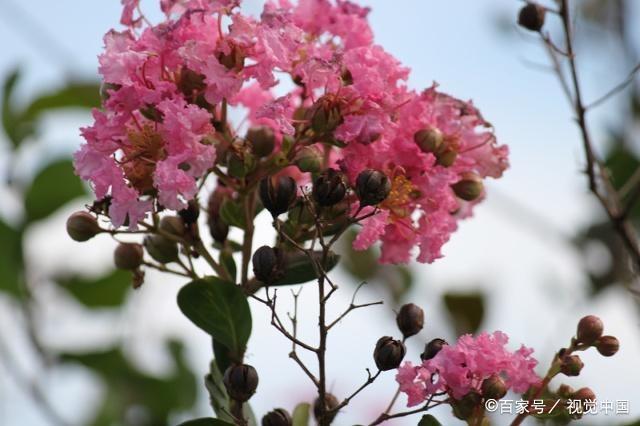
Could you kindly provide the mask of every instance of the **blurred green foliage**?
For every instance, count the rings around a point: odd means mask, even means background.
[[[17,197],[24,213],[20,219],[9,223],[0,216],[0,297],[8,298],[18,309],[31,310],[38,300],[38,294],[33,294],[26,269],[29,259],[24,259],[25,234],[32,225],[49,217],[67,204],[87,195],[86,187],[75,175],[70,157],[48,158],[43,155],[32,163],[43,165],[31,174],[32,178],[26,182],[17,181],[12,174],[11,166],[20,153],[25,141],[38,137],[37,131],[43,117],[52,111],[81,110],[99,106],[99,84],[95,82],[71,81],[47,93],[42,94],[25,103],[15,95],[22,74],[16,69],[6,77],[2,86],[2,127],[8,143],[8,171],[2,180]],[[139,370],[127,358],[119,346],[85,353],[75,353],[72,348],[53,358],[62,363],[72,363],[87,368],[103,382],[105,389],[95,414],[88,424],[99,426],[130,424],[143,425],[168,425],[173,414],[192,410],[196,400],[197,379],[187,366],[180,343],[174,341],[166,343],[176,368],[166,377],[154,377]],[[129,273],[111,270],[101,276],[85,277],[62,271],[55,277],[47,277],[66,291],[68,295],[87,309],[107,309],[119,313],[131,289],[131,277]],[[29,329],[37,329],[39,324],[23,324],[25,336]],[[38,349],[49,350],[40,342],[34,342]],[[36,321],[31,315],[25,315],[25,321]],[[210,423],[220,425],[225,423]]]

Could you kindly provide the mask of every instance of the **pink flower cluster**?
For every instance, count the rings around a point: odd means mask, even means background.
[[[139,0],[123,0],[122,31],[109,31],[105,37],[105,52],[99,56],[100,71],[105,83],[103,109],[93,111],[95,123],[81,130],[86,142],[75,155],[77,175],[91,182],[97,198],[111,197],[109,212],[114,227],[128,223],[132,228],[157,205],[179,211],[198,191],[197,181],[219,163],[221,150],[237,137],[238,129],[223,123],[227,118],[227,106],[243,107],[248,115],[242,123],[272,127],[279,142],[285,135],[301,142],[297,145],[317,145],[333,151],[330,157],[353,184],[359,172],[370,167],[386,173],[392,181],[391,195],[379,206],[380,212],[365,221],[353,247],[364,250],[379,240],[382,244],[381,262],[408,263],[415,247],[420,262],[431,262],[441,256],[441,247],[455,230],[459,219],[468,216],[481,197],[469,202],[459,199],[450,187],[470,172],[479,177],[500,177],[507,165],[507,147],[497,145],[491,127],[470,102],[463,102],[438,91],[435,85],[420,93],[409,89],[405,83],[410,71],[374,42],[367,20],[368,9],[344,0],[267,1],[259,20],[239,12],[239,0],[160,0],[160,6],[165,15],[164,21],[152,26],[140,12]],[[439,161],[438,153],[422,150],[414,140],[415,133],[423,129],[433,129],[441,135],[448,162]],[[274,90],[285,74],[295,83],[286,95]],[[291,166],[285,172],[297,178],[301,174]],[[294,115],[301,110],[311,111],[302,117]]]
[[[525,393],[531,385],[540,383],[540,379],[534,371],[537,361],[531,357],[533,350],[522,346],[516,352],[511,352],[505,348],[508,338],[503,332],[497,331],[492,334],[483,333],[474,338],[470,335],[461,336],[456,345],[445,345],[432,359],[426,360],[421,365],[415,366],[408,362],[399,368],[396,379],[400,386],[400,390],[408,396],[408,406],[414,406],[423,402],[431,395],[438,392],[446,392],[455,398],[460,399],[472,390],[480,391],[482,381],[495,374],[500,375],[505,381],[507,388],[519,393]]]

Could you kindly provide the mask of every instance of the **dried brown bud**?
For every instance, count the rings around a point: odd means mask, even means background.
[[[272,215],[275,218],[281,214],[287,212],[295,200],[297,192],[296,184],[293,178],[286,176],[266,177],[260,181],[259,194],[263,205]]]
[[[564,356],[561,360],[560,371],[564,374],[568,376],[579,376],[580,372],[584,366],[584,364],[581,359],[578,355],[570,355]]]
[[[379,204],[387,198],[391,190],[391,182],[385,174],[376,170],[366,169],[357,176],[356,183],[356,192],[362,207],[367,206],[373,206]]]
[[[259,157],[267,157],[273,152],[275,145],[275,136],[273,131],[270,127],[262,126],[260,127],[254,127],[249,129],[246,135],[246,139],[250,144],[255,155]]]
[[[89,240],[102,231],[95,217],[87,212],[79,211],[72,214],[67,220],[66,227],[68,235],[75,241],[82,242]]]
[[[595,344],[596,347],[599,353],[604,356],[609,357],[614,355],[618,352],[619,348],[619,342],[617,338],[613,336],[606,335],[601,337]]]
[[[439,338],[435,338],[426,344],[423,352],[420,356],[421,360],[425,361],[434,358],[437,354],[444,346],[449,344],[443,339]]]
[[[406,349],[403,343],[388,336],[384,336],[378,340],[374,351],[374,360],[378,369],[382,371],[386,371],[398,368],[404,357],[406,352]]]
[[[291,417],[285,409],[279,408],[270,412],[263,417],[261,423],[262,426],[292,426],[292,421]]]
[[[115,265],[118,269],[129,270],[137,269],[142,263],[143,259],[143,248],[140,244],[134,243],[120,243],[116,248],[114,252],[114,261]]]
[[[576,340],[579,343],[587,345],[591,345],[602,336],[604,326],[600,318],[593,315],[589,315],[582,318],[579,322],[577,327]]]
[[[342,174],[334,169],[330,168],[319,175],[314,182],[313,187],[313,196],[317,203],[321,206],[327,207],[332,206],[340,202],[346,196],[346,186]]]
[[[329,393],[325,393],[324,403],[324,407],[325,419],[329,425],[333,421],[338,412],[332,411],[339,405],[339,401],[334,395]],[[314,401],[313,410],[314,416],[318,421],[322,414],[322,404],[319,397]]]
[[[539,32],[542,28],[544,24],[546,11],[544,7],[535,3],[529,3],[522,7],[519,13],[518,18],[518,24],[523,27],[531,31]]]
[[[244,364],[240,365],[232,365],[228,367],[224,374],[223,381],[225,387],[230,398],[236,401],[243,402],[248,401],[255,392],[257,388],[259,380],[257,372],[254,367]]]
[[[494,374],[484,380],[481,385],[482,394],[485,399],[493,399],[498,400],[505,396],[507,392],[507,387],[503,379],[497,374]]]
[[[413,303],[409,303],[402,306],[396,317],[396,322],[399,329],[402,333],[404,338],[410,337],[420,332],[424,325],[424,311],[419,307]]]
[[[200,210],[199,204],[198,204],[197,200],[190,200],[186,208],[178,212],[184,223],[188,225],[197,222],[199,216]]]
[[[483,188],[482,178],[477,174],[470,172],[466,172],[461,175],[461,179],[451,186],[456,196],[466,201],[472,201],[478,198],[483,192]]]
[[[276,281],[282,277],[284,270],[284,258],[281,252],[278,248],[272,248],[268,246],[262,246],[255,251],[252,258],[253,269],[255,277],[260,281],[267,285],[273,284]]]

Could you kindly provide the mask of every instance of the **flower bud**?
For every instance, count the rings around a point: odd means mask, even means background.
[[[82,242],[89,240],[102,231],[95,217],[87,212],[79,211],[72,214],[67,220],[66,227],[68,235],[75,241]]]
[[[533,3],[529,3],[522,7],[519,13],[518,18],[518,24],[523,27],[531,31],[539,32],[544,24],[546,11],[545,8],[540,5]]]
[[[219,63],[229,70],[239,72],[244,68],[245,55],[240,47],[236,45],[232,45],[227,49],[230,51],[226,52],[221,51],[216,54]]]
[[[426,344],[423,352],[420,356],[421,360],[424,361],[429,360],[435,357],[445,345],[449,344],[443,339],[439,338],[435,338]]]
[[[457,152],[452,148],[448,147],[443,149],[442,149],[436,153],[436,160],[437,164],[443,167],[450,167],[454,163],[457,158]]]
[[[159,227],[161,230],[171,235],[178,237],[183,237],[185,230],[185,222],[181,217],[177,216],[165,216],[160,220]]]
[[[265,177],[260,181],[259,192],[260,198],[264,207],[271,213],[274,219],[281,214],[287,212],[295,200],[297,191],[295,180],[288,176],[281,176],[277,177]]]
[[[339,106],[335,101],[326,96],[319,99],[307,112],[307,116],[310,121],[312,130],[318,134],[322,135],[334,131],[343,120]]]
[[[219,243],[223,243],[226,241],[229,231],[229,225],[222,220],[220,216],[220,210],[223,203],[228,197],[226,188],[222,187],[219,187],[212,192],[208,200],[207,209],[208,218],[207,222],[210,234],[214,241]]]
[[[498,400],[505,396],[507,392],[507,387],[503,379],[497,374],[494,374],[484,380],[481,385],[482,394],[485,399],[493,399]]]
[[[378,340],[374,351],[374,360],[378,369],[382,371],[386,371],[398,368],[404,357],[406,352],[406,349],[403,343],[388,336],[384,336]]]
[[[453,410],[453,414],[458,418],[462,420],[467,420],[472,416],[476,409],[480,404],[482,400],[482,396],[475,390],[473,389],[459,400],[453,400],[451,403]]]
[[[329,393],[325,393],[324,404],[325,420],[330,424],[334,419],[337,413],[332,411],[339,405],[339,401],[334,395]],[[319,397],[314,401],[313,409],[314,417],[318,420],[322,413],[322,404]]]
[[[267,285],[273,284],[276,281],[282,277],[284,270],[284,259],[279,248],[272,248],[268,246],[262,246],[255,251],[252,258],[253,269],[255,277],[260,281]]]
[[[565,384],[561,384],[558,389],[557,392],[558,396],[561,398],[567,399],[571,398],[575,391],[571,386]]]
[[[356,192],[360,201],[361,207],[368,206],[373,206],[379,204],[387,198],[391,190],[391,182],[385,174],[376,170],[366,169],[357,176],[356,183]]]
[[[444,138],[442,132],[438,129],[434,127],[431,127],[420,130],[414,134],[414,140],[422,152],[429,153],[435,153],[439,152],[443,144]]]
[[[409,303],[402,306],[396,317],[397,326],[402,333],[404,338],[410,337],[421,331],[424,325],[424,311],[419,307],[413,303]]]
[[[596,397],[595,393],[591,389],[587,387],[584,387],[577,390],[577,391],[573,393],[572,398],[573,399],[581,401],[595,401]]]
[[[589,315],[582,318],[579,322],[577,328],[576,341],[583,344],[587,345],[591,345],[602,336],[603,330],[603,324],[600,318],[593,315]]]
[[[615,355],[619,349],[619,342],[617,338],[613,336],[606,335],[601,337],[595,344],[596,348],[601,355],[608,357]]]
[[[116,248],[114,252],[114,261],[116,268],[124,270],[133,270],[138,268],[142,264],[143,258],[143,248],[140,244],[132,243],[120,243]]]
[[[262,126],[260,127],[254,127],[249,129],[245,138],[250,144],[255,155],[259,157],[267,157],[273,152],[275,145],[275,136],[273,131],[270,127]]]
[[[317,148],[312,146],[306,146],[300,150],[295,159],[295,163],[300,171],[304,172],[308,172],[315,173],[320,171],[323,163],[323,155],[321,151]]]
[[[314,182],[313,187],[313,196],[317,203],[321,206],[327,207],[332,206],[340,202],[346,196],[346,187],[341,173],[334,169],[330,168],[319,175]]]
[[[149,235],[144,240],[144,247],[153,259],[162,264],[169,263],[178,260],[178,248],[175,242],[161,235]]]
[[[223,381],[225,387],[230,398],[236,401],[243,402],[248,401],[255,392],[257,388],[259,380],[258,375],[254,367],[244,364],[240,365],[232,365],[227,368],[224,374]]]
[[[483,193],[483,187],[482,178],[477,174],[470,172],[466,172],[461,175],[461,179],[456,183],[451,186],[456,196],[466,201],[472,201],[478,198]]]
[[[229,226],[221,219],[219,215],[214,216],[210,216],[208,220],[208,226],[210,234],[214,241],[220,243],[224,243],[228,236],[229,230]]]
[[[564,356],[561,361],[560,370],[562,373],[568,376],[579,376],[580,372],[584,366],[584,364],[578,355],[570,355],[568,356]]]
[[[254,170],[256,165],[256,160],[253,154],[245,147],[236,144],[235,149],[231,150],[227,153],[227,166],[229,175],[236,178],[244,178]]]
[[[178,213],[186,225],[191,224],[197,222],[199,216],[200,210],[199,203],[195,200],[190,200],[186,208],[178,212]]]
[[[292,421],[291,417],[287,411],[281,408],[279,408],[270,412],[263,417],[261,423],[262,426],[292,426]]]

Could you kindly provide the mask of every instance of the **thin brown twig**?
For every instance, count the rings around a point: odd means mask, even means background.
[[[586,171],[588,178],[590,191],[595,195],[604,209],[616,232],[619,236],[637,268],[640,268],[640,250],[638,246],[637,235],[631,224],[627,221],[624,214],[625,210],[622,206],[619,196],[612,183],[606,168],[597,157],[594,151],[593,145],[586,118],[586,110],[583,101],[573,46],[573,37],[570,10],[568,0],[562,0],[560,11],[565,37],[566,50],[574,96],[572,101],[577,123],[580,129],[586,160]],[[605,187],[602,190],[600,184]]]
[[[626,79],[611,89],[603,95],[597,99],[586,106],[585,107],[586,110],[589,110],[605,102],[618,93],[622,91],[629,85],[632,83],[637,73],[640,72],[640,63],[638,63],[629,73]]]

